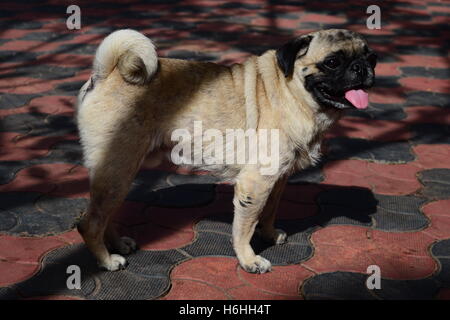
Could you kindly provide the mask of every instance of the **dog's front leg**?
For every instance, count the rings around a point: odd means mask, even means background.
[[[234,207],[234,216],[232,232],[233,236],[233,246],[241,267],[248,272],[255,273],[264,273],[271,270],[271,263],[267,259],[255,254],[250,245],[250,241],[253,235],[261,213],[264,207],[275,182],[274,177],[262,177],[259,173],[253,172],[251,173],[241,174],[236,183],[235,188],[235,192],[233,201]]]
[[[288,177],[287,174],[276,182],[272,190],[264,208],[261,214],[261,218],[257,227],[257,231],[260,236],[267,241],[278,245],[286,243],[287,235],[284,231],[274,228],[274,224],[277,211],[281,197],[285,188]]]

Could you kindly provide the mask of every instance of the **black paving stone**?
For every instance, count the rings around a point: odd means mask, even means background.
[[[0,185],[2,184],[6,184],[12,181],[15,177],[16,173],[27,166],[27,162],[15,161],[0,161]]]
[[[397,55],[392,53],[384,52],[382,54],[378,54],[378,58],[377,59],[378,63],[391,63],[400,62],[401,60],[401,58]],[[377,78],[375,81],[376,81],[377,84]]]
[[[261,8],[261,5],[257,4],[250,4],[238,2],[228,2],[223,4],[222,4],[218,7],[222,8],[227,9],[238,9],[236,8],[242,9],[246,9],[253,10]]]
[[[270,12],[265,12],[260,14],[260,16],[266,17],[269,18],[282,19],[295,20],[299,19],[299,14],[293,13],[280,12],[268,11]]]
[[[11,29],[38,29],[42,28],[43,24],[43,23],[36,21],[9,21],[8,24],[8,28]],[[39,10],[40,12],[42,9],[42,7],[40,7]]]
[[[31,135],[46,136],[62,136],[68,134],[77,132],[77,127],[76,129],[75,121],[73,117],[58,115],[49,115],[45,119],[45,123],[36,123],[38,122],[33,123],[33,127],[30,133]]]
[[[450,144],[450,125],[437,124],[427,123],[420,123],[411,125],[411,130],[415,134],[411,141],[416,144]]]
[[[87,34],[97,34],[104,35],[105,38],[109,33],[111,33],[116,30],[118,30],[119,29],[115,26],[94,26],[85,32]]]
[[[12,40],[8,39],[0,39],[0,47],[4,44]]]
[[[199,232],[214,232],[227,234],[231,236],[232,232],[232,225],[233,213],[231,212],[227,214],[225,213],[218,213],[218,216],[212,217],[208,217],[201,220],[195,225],[195,230]]]
[[[443,286],[449,288],[450,286],[450,259],[448,258],[439,258],[440,269],[439,272],[434,278],[437,281]]]
[[[313,167],[310,167],[299,171],[290,176],[288,180],[288,183],[293,184],[316,184],[320,183],[324,180],[324,176],[322,172],[322,165],[320,164]]]
[[[4,211],[8,211],[12,213],[17,214],[21,212],[32,210],[34,209],[34,204],[39,197],[42,196],[40,193],[30,192],[2,192],[0,195],[0,210]]]
[[[169,20],[158,20],[160,21],[153,22],[152,25],[153,28],[172,29],[180,31],[185,30],[190,31],[196,28],[196,23],[190,22],[179,21]]]
[[[30,65],[22,67],[18,67],[10,73],[0,75],[0,79],[1,78],[27,77],[32,78],[50,80],[63,79],[72,77],[81,70],[81,68],[63,67],[54,66],[50,65],[45,65],[42,64],[38,65]]]
[[[74,33],[67,33],[43,32],[31,32],[18,39],[21,40],[42,41],[48,42],[61,41],[65,41],[72,40],[78,34]]]
[[[50,152],[45,157],[31,161],[34,163],[54,163],[58,162],[67,163],[78,164],[82,164],[82,149],[80,143],[77,141],[64,141],[58,143],[54,145],[50,148]]]
[[[438,291],[439,287],[437,281],[433,281],[432,279],[406,280],[397,280],[385,279],[381,278],[381,289],[372,291],[374,295],[384,300],[428,300],[432,299]]]
[[[396,88],[400,87],[400,83],[397,81],[401,78],[400,77],[390,76],[377,76],[376,79],[376,87],[389,88]]]
[[[441,268],[439,272],[434,278],[437,281],[443,286],[449,288],[450,286],[450,259],[448,258],[439,258],[439,264]]]
[[[251,243],[256,253],[268,259],[274,265],[284,265],[297,264],[310,258],[313,253],[313,247],[310,241],[311,233],[315,230],[315,226],[312,220],[304,219],[306,220],[280,220],[276,222],[276,228],[280,229],[286,232],[288,236],[287,243],[280,245],[276,245],[265,241],[256,234],[253,238]]]
[[[400,14],[397,13],[392,15],[388,18],[392,21],[401,21],[401,22],[409,20],[416,21],[431,21],[431,16],[427,14],[422,14],[424,15],[418,14],[412,14],[410,13]]]
[[[17,173],[19,171],[29,166],[38,164],[49,163],[63,163],[82,164],[81,146],[75,141],[63,141],[52,146],[49,153],[45,156],[36,159],[21,161],[0,161],[0,185],[9,183],[13,180]]]
[[[429,106],[446,107],[450,107],[450,94],[438,93],[435,92],[417,91],[406,93],[406,101],[405,106]]]
[[[441,285],[446,287],[450,287],[450,239],[445,239],[447,240],[442,240],[434,244],[431,248],[431,252],[435,258],[439,261],[440,269],[438,273],[434,277]]]
[[[439,29],[436,24],[436,28],[413,28],[409,27],[405,28],[397,28],[392,31],[398,36],[409,36],[424,37],[428,37],[432,38],[435,37],[440,34],[440,29]]]
[[[396,52],[402,55],[415,55],[436,56],[441,56],[447,52],[448,50],[444,48],[438,48],[421,46],[405,45],[398,45],[394,48]]]
[[[448,199],[450,196],[450,169],[432,169],[419,172],[418,177],[419,181],[423,184],[422,194],[430,198],[435,199]]]
[[[359,117],[368,119],[385,120],[393,120],[393,121],[405,119],[407,116],[402,107],[402,105],[392,104],[385,104],[371,103],[368,109],[362,110],[354,109],[350,109],[346,111],[346,115],[352,117]]]
[[[13,228],[18,224],[18,218],[14,213],[7,210],[4,210],[0,209],[0,232],[5,232],[12,229]]]
[[[252,244],[255,253],[267,259],[271,262],[273,266],[282,265],[286,265],[297,264],[308,259],[312,256],[313,252],[312,247],[310,243],[298,243],[292,242],[288,239],[287,243],[280,245],[269,244],[264,244],[262,240],[260,241],[260,245],[254,242]]]
[[[51,52],[54,53],[67,53],[79,55],[94,55],[98,46],[99,45],[87,44],[76,44],[70,43],[72,44],[63,44]]]
[[[227,42],[236,40],[236,34],[231,32],[221,32],[215,31],[199,30],[195,30],[190,33],[189,37],[190,39],[199,40],[206,40],[204,39],[223,42]]]
[[[404,77],[425,77],[439,79],[446,79],[450,78],[450,72],[448,69],[440,68],[435,68],[415,67],[400,67],[400,71],[401,70]]]
[[[331,159],[337,159],[341,160],[346,159],[359,159],[379,162],[384,163],[404,163],[415,160],[414,156],[411,152],[409,142],[386,142],[376,141],[354,138],[339,137],[330,139],[327,141],[328,147],[328,152],[327,156]]]
[[[86,82],[82,81],[77,81],[73,82],[68,82],[60,83],[62,84],[56,86],[55,91],[57,92],[61,92],[65,95],[77,96],[79,91],[84,84]]]
[[[16,51],[10,51],[0,50],[0,63],[7,63],[15,62],[13,63],[22,62],[28,62],[35,61],[36,59],[39,55],[40,54],[32,52]]]
[[[98,269],[94,258],[84,245],[73,245],[54,250],[47,254],[43,260],[41,269],[38,274],[33,277],[15,285],[14,288],[19,291],[22,296],[27,297],[55,295],[64,295],[86,297],[93,293],[96,288],[96,283],[95,279],[91,274],[96,272]],[[67,289],[67,279],[71,275],[67,273],[67,268],[73,265],[80,267],[81,283],[81,289]]]
[[[185,255],[175,250],[169,250],[165,251],[138,251],[126,257],[129,264],[125,271],[101,273],[100,278],[102,285],[102,290],[97,294],[91,296],[90,299],[125,299],[129,300],[142,299],[154,299],[164,294],[170,287],[169,272],[174,266],[187,259]]]
[[[441,258],[445,258],[450,259],[450,239],[445,239],[447,240],[442,240],[438,242],[433,245],[431,251],[435,257]]]
[[[231,235],[226,235],[221,233],[205,232],[199,232],[194,242],[180,249],[189,254],[189,255],[193,257],[210,256],[222,256],[235,257],[234,251],[232,247],[231,239]]]
[[[52,115],[44,113],[31,112],[29,113],[15,114],[4,117],[0,125],[0,132],[14,132],[36,136],[60,136],[71,133],[76,132],[76,129],[73,117],[58,115]]]
[[[436,16],[441,16],[450,17],[450,13],[446,12],[440,12],[432,11],[431,14],[431,16],[435,17]]]
[[[177,5],[177,6],[170,9],[171,12],[186,13],[205,13],[214,12],[214,8],[212,7],[201,6],[195,5]],[[147,15],[144,16],[148,17]],[[152,17],[151,14],[150,17]]]
[[[53,197],[31,192],[5,192],[0,194],[0,221],[2,221],[2,226],[0,230],[9,234],[25,236],[42,236],[58,234],[72,229],[86,207],[87,203],[85,199],[70,199]]]
[[[202,61],[215,61],[219,58],[218,57],[212,54],[203,53],[201,52],[197,52],[182,50],[173,50],[175,51],[170,51],[167,56],[167,57],[172,58],[189,60]]]
[[[0,300],[15,300],[19,299],[19,295],[12,289],[7,287],[1,287],[0,290]]]
[[[375,228],[387,231],[395,232],[420,230],[428,226],[429,222],[425,215],[420,210],[421,206],[426,202],[426,199],[413,196],[397,196],[375,195],[378,201],[377,212],[372,216],[375,221]]]
[[[30,101],[35,98],[39,96],[40,95],[34,94],[18,94],[2,93],[0,96],[0,109],[10,109],[20,107],[25,105]],[[4,77],[4,75],[0,75],[0,78]]]
[[[42,270],[32,278],[16,285],[15,288],[25,296],[42,296],[60,294],[83,297],[87,299],[103,300],[108,299],[153,299],[162,295],[170,287],[169,273],[172,267],[186,259],[186,256],[175,250],[161,251],[138,251],[126,258],[130,264],[125,270],[110,272],[100,270],[93,256],[87,249],[84,244],[78,244],[57,249],[51,252],[44,258]],[[79,266],[81,271],[81,290],[67,289],[66,281],[68,276],[67,269],[71,265]]]
[[[309,300],[326,300],[330,299],[335,300],[374,300],[375,298],[369,291],[366,286],[367,275],[357,273],[345,272],[334,272],[330,273],[325,273],[314,276],[305,281],[302,287],[302,292],[305,298]]]

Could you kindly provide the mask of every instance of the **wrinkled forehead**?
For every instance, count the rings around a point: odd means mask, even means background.
[[[366,41],[360,34],[348,30],[335,29],[325,30],[312,33],[313,37],[309,47],[308,53],[314,54],[314,61],[320,61],[333,52],[342,51],[349,56],[351,56],[366,53],[368,49]]]

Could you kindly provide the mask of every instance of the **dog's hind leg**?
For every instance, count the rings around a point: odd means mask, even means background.
[[[78,225],[78,229],[87,246],[97,259],[100,266],[105,269],[112,271],[125,267],[127,261],[119,254],[110,254],[105,243],[105,237],[111,249],[123,254],[131,252],[135,248],[134,241],[128,238],[119,238],[114,231],[110,221],[112,216],[122,204],[129,190],[131,184],[140,166],[149,146],[149,135],[142,126],[131,118],[125,116],[123,120],[110,118],[108,124],[96,125],[87,120],[80,122],[80,131],[85,154],[85,162],[89,169],[90,181],[90,203],[87,211]],[[115,130],[107,131],[112,126]],[[103,117],[109,117],[106,113]]]

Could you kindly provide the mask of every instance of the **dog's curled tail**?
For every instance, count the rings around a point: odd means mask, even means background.
[[[93,71],[95,79],[104,79],[117,67],[124,80],[132,84],[141,85],[147,83],[152,77],[156,71],[158,66],[158,59],[155,47],[151,40],[142,34],[134,30],[128,29],[124,29],[113,32],[105,38],[97,49],[93,65]]]

